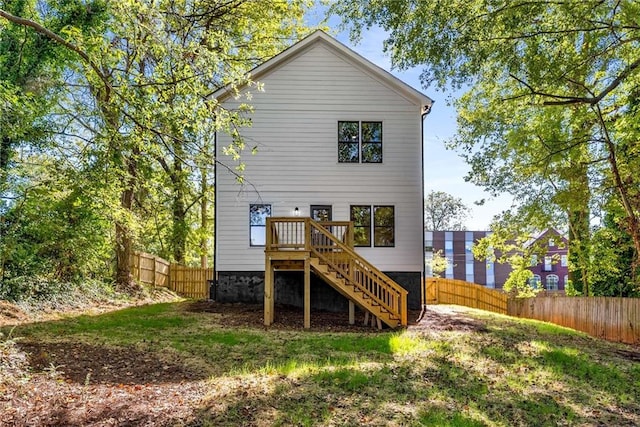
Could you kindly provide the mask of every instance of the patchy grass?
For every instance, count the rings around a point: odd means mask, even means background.
[[[81,316],[55,321],[22,325],[12,332],[32,352],[30,362],[35,368],[39,351],[45,353],[43,361],[58,367],[77,382],[85,393],[92,378],[103,386],[115,388],[131,383],[134,399],[137,387],[147,388],[152,381],[160,394],[163,384],[170,384],[172,390],[191,389],[192,399],[175,403],[165,418],[150,418],[143,408],[135,415],[146,424],[238,425],[263,426],[362,425],[451,426],[640,425],[640,367],[637,348],[608,343],[553,325],[468,310],[463,315],[468,324],[480,324],[482,328],[440,330],[424,325],[399,332],[369,332],[332,332],[265,329],[251,324],[230,326],[231,314],[185,311],[187,302],[136,307],[96,316]],[[84,353],[95,352],[96,365],[74,365],[69,351],[62,362],[52,355],[66,345]],[[67,425],[89,423],[88,412],[77,405],[68,408]],[[98,363],[110,363],[99,354],[123,357],[121,374],[115,365],[100,373]],[[106,399],[105,405],[116,406],[113,400]],[[95,397],[104,391],[95,388]]]

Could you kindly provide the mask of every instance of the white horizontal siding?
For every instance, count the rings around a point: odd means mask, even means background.
[[[422,271],[422,247],[421,122],[419,107],[321,44],[318,44],[261,79],[265,92],[254,92],[249,102],[255,110],[251,115],[252,127],[240,130],[248,148],[242,159],[246,166],[244,174],[248,184],[240,188],[232,174],[218,167],[217,186],[217,270],[223,271],[264,270],[264,248],[250,248],[249,243],[249,203],[265,203],[273,205],[273,216],[290,216],[297,205],[306,217],[312,204],[332,204],[334,220],[349,220],[349,205],[395,205],[396,248],[357,248],[359,252],[380,269],[387,271]],[[383,121],[383,164],[340,164],[337,158],[337,124],[344,121]],[[224,135],[218,135],[218,160],[231,166],[235,163],[220,150],[231,141]],[[225,108],[236,108],[240,101],[227,100]],[[254,145],[259,150],[256,155],[248,154]]]

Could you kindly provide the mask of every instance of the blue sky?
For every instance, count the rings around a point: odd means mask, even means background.
[[[425,123],[425,157],[424,161],[425,173],[425,192],[436,191],[443,191],[460,198],[470,210],[466,223],[467,230],[484,230],[488,228],[493,216],[508,208],[511,204],[512,197],[505,195],[495,199],[478,187],[463,180],[470,168],[457,153],[445,148],[445,141],[456,133],[456,111],[446,100],[457,94],[450,91],[438,91],[433,87],[426,89],[422,87],[419,79],[420,67],[404,71],[392,70],[390,58],[383,53],[383,43],[387,34],[377,27],[363,33],[359,44],[352,44],[347,31],[338,32],[339,19],[333,17],[328,24],[337,39],[364,57],[435,100],[431,113],[427,117]],[[308,17],[310,21],[321,20],[321,11]],[[473,203],[482,199],[486,200],[484,205],[478,206]]]

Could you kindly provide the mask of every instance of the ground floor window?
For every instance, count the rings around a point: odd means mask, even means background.
[[[551,274],[546,277],[546,286],[547,290],[553,291],[558,290],[558,286],[559,278],[556,274]]]
[[[375,247],[395,247],[395,206],[357,205],[350,206],[350,219],[354,224],[354,245],[360,247],[369,247],[373,245]]]
[[[535,289],[540,287],[541,283],[541,276],[536,274],[534,274],[533,277],[530,278],[529,281],[530,286]]]
[[[267,204],[251,204],[249,209],[250,231],[250,246],[265,246],[266,242],[266,218],[271,216],[271,205]]]

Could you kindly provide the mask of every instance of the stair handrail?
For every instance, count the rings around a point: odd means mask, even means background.
[[[403,325],[407,324],[406,302],[408,291],[403,288],[396,283],[389,277],[378,269],[364,258],[323,227],[320,223],[309,218],[305,218],[310,226],[325,236],[351,258],[356,260],[362,264],[368,271],[370,277],[372,276],[380,282],[389,290],[395,292],[398,297],[398,307],[391,307],[352,277],[340,267],[334,264],[330,266],[340,273],[343,278],[348,281],[353,283],[364,293],[365,293],[392,314],[399,317]],[[331,265],[330,260],[321,252],[315,249],[309,240],[309,249],[321,259]]]

